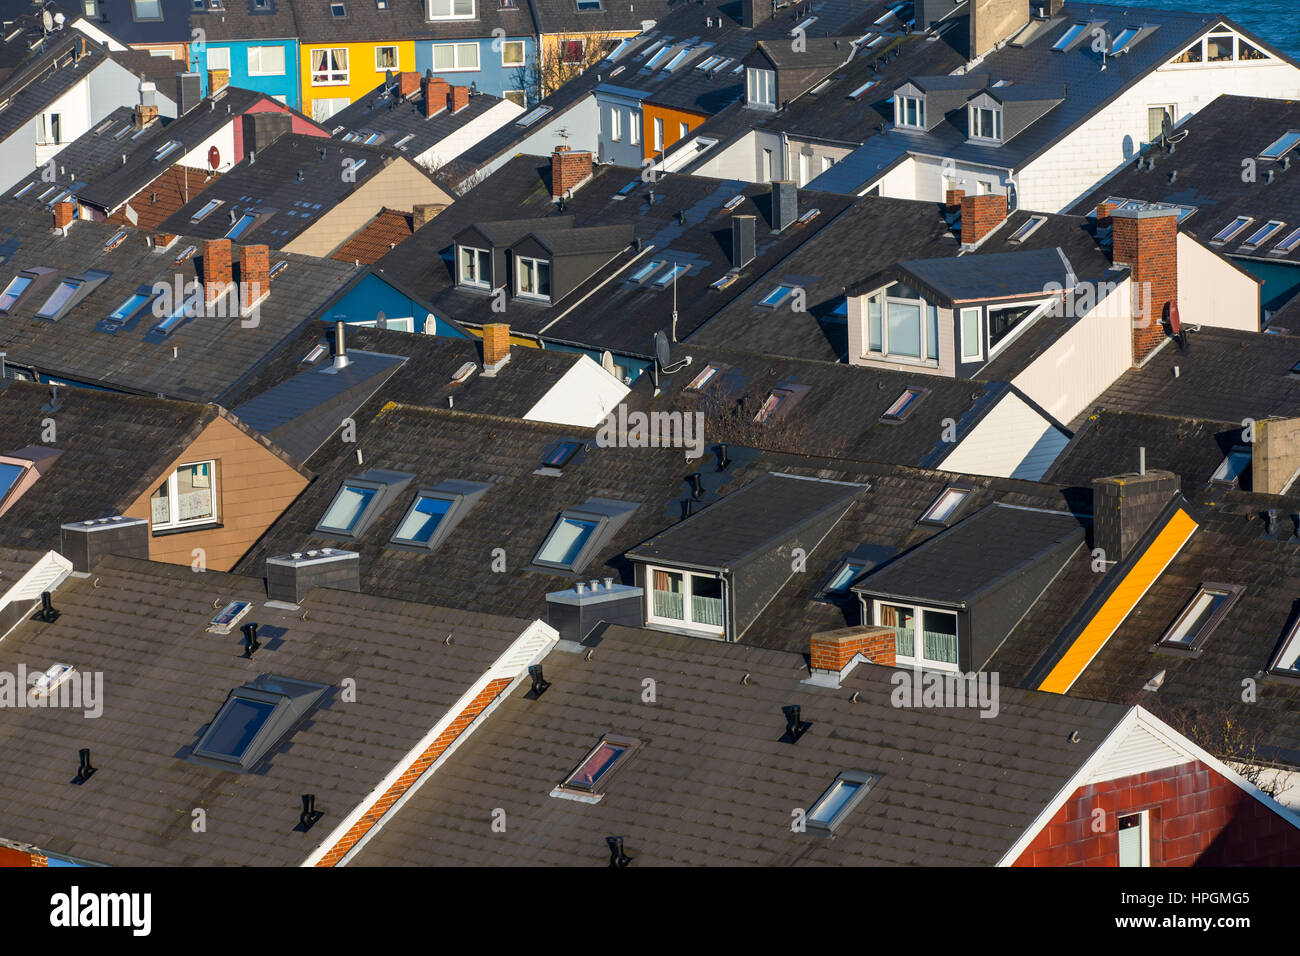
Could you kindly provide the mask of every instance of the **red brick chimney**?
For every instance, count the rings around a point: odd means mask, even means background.
[[[210,305],[228,290],[232,279],[232,245],[229,239],[209,239],[204,242],[203,261],[204,300],[206,305]]]
[[[559,198],[574,190],[593,175],[593,157],[590,151],[575,151],[566,146],[556,146],[551,158],[552,198]]]
[[[888,666],[895,666],[896,639],[892,628],[862,625],[817,633],[812,636],[810,647],[810,661],[812,672],[840,676],[859,653],[871,662]]]
[[[468,87],[460,86],[452,86],[450,89],[450,97],[451,95],[450,108],[453,113],[462,109],[468,105],[469,97],[469,92]]]
[[[1178,301],[1177,261],[1178,211],[1173,208],[1142,208],[1112,211],[1111,220],[1113,226],[1112,257],[1115,266],[1127,266],[1132,272],[1134,306],[1132,340],[1134,365],[1139,364],[1166,338],[1164,326],[1170,307]]]
[[[450,86],[446,81],[438,77],[427,77],[422,80],[423,98],[423,115],[429,117],[438,114],[447,108],[448,97]]]
[[[269,293],[269,247],[264,245],[241,246],[239,255],[242,304],[245,308],[257,302]]]
[[[54,209],[54,226],[58,229],[66,229],[76,217],[76,203],[71,201],[65,201],[57,204]]]
[[[991,193],[980,195],[964,195],[961,200],[962,213],[961,226],[961,242],[965,245],[974,244],[991,232],[1007,219],[1007,207],[1005,195]]]
[[[501,368],[510,359],[510,328],[508,324],[502,323],[490,323],[483,326],[483,336],[482,340],[484,369],[485,374],[490,374]]]
[[[1097,227],[1102,228],[1111,225],[1111,215],[1118,206],[1116,203],[1102,202],[1097,205],[1095,211]]]
[[[400,98],[404,100],[415,93],[420,87],[421,78],[419,72],[409,71],[399,72],[398,81],[398,91]]]
[[[954,211],[961,207],[965,194],[965,190],[951,189],[946,192],[945,202],[948,211]]]

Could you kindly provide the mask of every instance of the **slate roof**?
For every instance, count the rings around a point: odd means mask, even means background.
[[[1283,255],[1274,248],[1300,225],[1300,188],[1296,184],[1296,154],[1291,150],[1287,170],[1282,166],[1286,156],[1273,161],[1258,156],[1287,131],[1300,127],[1300,106],[1295,101],[1220,95],[1176,129],[1174,152],[1167,155],[1157,143],[1141,153],[1155,162],[1155,169],[1138,171],[1135,160],[1077,203],[1073,210],[1086,216],[1103,200],[1113,196],[1142,202],[1163,202],[1193,207],[1197,210],[1182,221],[1180,228],[1207,244],[1238,216],[1251,216],[1254,221],[1226,242],[1208,247],[1224,254],[1240,254],[1267,262],[1300,263],[1300,246]],[[1253,233],[1270,220],[1281,220],[1288,224],[1258,249],[1242,248]],[[1242,158],[1253,159],[1255,181],[1243,181]]]
[[[630,227],[644,245],[638,263],[661,262],[664,266],[641,283],[630,279],[636,268],[627,267],[639,254],[629,247],[552,307],[511,298],[507,318],[513,330],[562,342],[643,355],[650,353],[654,331],[669,328],[673,309],[673,287],[654,284],[672,261],[690,268],[676,280],[677,336],[681,340],[830,222],[849,200],[806,191],[800,196],[801,211],[820,208],[820,216],[777,234],[771,231],[770,186],[672,174],[656,184],[643,183],[637,170],[603,165],[565,204],[562,216],[572,217],[576,226]],[[451,249],[453,238],[469,225],[560,215],[549,195],[549,161],[519,156],[375,264],[377,269],[440,316],[476,325],[500,320],[487,294],[455,287]],[[731,232],[733,215],[756,215],[756,259],[740,271],[740,279],[721,290],[710,286],[732,269]],[[723,208],[728,201],[743,193],[744,199],[731,209]],[[536,231],[535,223],[517,229]]]
[[[1073,537],[1082,541],[1082,526],[1074,514],[995,504],[974,513],[906,555],[859,579],[853,587],[864,592],[955,604],[967,604],[1000,583],[1021,573],[1025,568]]]
[[[412,234],[412,215],[407,212],[384,208],[369,222],[343,243],[330,257],[342,262],[369,265],[385,255]]]
[[[826,514],[843,513],[857,495],[866,490],[866,486],[776,474],[769,474],[630,550],[627,554],[646,561],[659,561],[716,569],[733,569],[784,541],[800,526]]]
[[[1180,53],[1190,42],[1224,18],[1208,14],[1070,1],[1048,27],[1038,30],[1022,45],[1010,42],[985,56],[979,68],[990,75],[990,84],[1004,79],[1014,84],[1044,84],[1068,92],[1064,100],[1000,146],[967,142],[964,111],[958,112],[959,124],[946,119],[927,132],[890,131],[874,137],[812,182],[820,190],[853,193],[909,151],[1009,169],[1021,168],[1065,135],[1119,97],[1147,74]],[[1112,34],[1123,24],[1156,26],[1153,31],[1134,42],[1123,55],[1108,57],[1105,71],[1100,70],[1100,56],[1092,51],[1089,42],[1079,42],[1063,53],[1050,48],[1078,20],[1105,20]],[[1245,35],[1280,56],[1275,49],[1242,30]]]
[[[71,856],[116,865],[294,865],[300,863],[419,741],[526,627],[526,620],[387,601],[362,594],[316,589],[297,611],[270,608],[259,580],[216,572],[196,574],[188,567],[111,557],[96,566],[93,578],[68,580],[56,593],[60,617],[54,624],[24,623],[0,644],[0,668],[13,673],[20,663],[34,669],[53,661],[69,662],[83,674],[101,673],[106,706],[97,720],[71,708],[16,708],[0,724],[0,765],[9,784],[0,793],[0,814],[8,837]],[[330,687],[321,703],[253,772],[237,774],[184,760],[232,690],[262,674],[318,682]],[[264,645],[251,659],[243,656],[240,632],[222,636],[203,632],[218,606],[235,599],[251,601]],[[295,831],[303,793],[314,793],[323,817],[308,834]],[[82,786],[69,786],[80,747],[88,747],[98,772]],[[338,690],[345,677],[381,691],[342,705]],[[222,836],[190,829],[194,807],[204,808]]]
[[[547,692],[532,702],[515,693],[495,711],[491,720],[452,756],[355,860],[361,865],[609,865],[605,835],[621,834],[632,865],[990,865],[997,862],[1119,722],[1126,708],[1068,697],[1002,689],[998,717],[984,720],[976,708],[919,710],[890,706],[893,670],[860,663],[835,691],[799,683],[806,672],[798,655],[611,626],[590,658],[553,652],[546,661]],[[812,806],[842,770],[880,774],[871,791],[838,828],[833,840],[791,830],[791,808]],[[604,797],[595,805],[549,796],[606,733],[645,741],[611,779]],[[793,745],[779,742],[785,721],[781,708],[794,703],[813,726]],[[484,806],[508,806],[510,822],[504,834],[476,824]],[[640,704],[643,677],[656,675],[656,705]],[[1077,729],[1081,743],[1068,742]]]
[[[191,234],[200,238],[218,238],[226,235],[232,224],[230,217],[252,214],[258,217],[241,235],[239,240],[281,247],[299,235],[400,156],[390,149],[338,141],[305,134],[287,133],[257,153],[251,163],[246,159],[231,168],[216,182],[163,223],[162,230],[174,234]],[[212,199],[223,199],[224,205],[200,221],[194,223],[192,216]],[[347,182],[341,174],[345,160],[353,160],[354,181]],[[297,181],[298,171],[303,172],[303,181]]]
[[[48,215],[13,209],[0,227],[0,245],[9,250],[0,278],[6,285],[19,270],[35,267],[52,268],[58,276],[77,276],[90,266],[110,276],[56,322],[34,318],[49,291],[22,298],[0,325],[0,349],[7,351],[8,364],[35,368],[42,373],[124,391],[203,401],[214,400],[241,379],[254,373],[261,363],[353,274],[352,268],[336,261],[272,252],[271,264],[286,261],[289,265],[272,280],[271,292],[260,306],[258,324],[246,327],[241,316],[206,316],[185,320],[167,336],[150,335],[157,319],[146,313],[111,334],[95,327],[142,286],[195,282],[200,277],[201,243],[183,236],[165,251],[147,246],[143,234],[127,228],[127,238],[109,252],[103,248],[122,228],[108,223],[76,221],[65,238],[51,231]],[[174,259],[191,244],[200,249],[178,266]]]
[[[423,95],[418,91],[406,100],[400,100],[396,76],[392,85],[383,82],[331,117],[326,124],[336,138],[359,134],[363,141],[375,134],[381,134],[374,144],[392,147],[413,158],[421,156],[500,103],[503,98],[484,92],[475,92],[470,95],[466,106],[455,112],[444,109],[430,118],[423,115]],[[454,85],[459,81],[456,73],[447,73],[446,78]],[[438,157],[435,151],[432,161],[445,160],[450,157]],[[401,146],[395,144],[405,139]]]

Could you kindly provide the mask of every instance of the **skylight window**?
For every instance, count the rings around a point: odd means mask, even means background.
[[[529,112],[516,121],[516,125],[523,127],[530,126],[552,111],[552,107],[548,105],[544,106],[540,106]]]
[[[540,568],[580,573],[600,549],[606,545],[635,508],[634,504],[599,498],[591,498],[579,508],[567,509],[560,514],[532,562]]]
[[[344,3],[331,3],[330,8],[332,17],[337,18],[342,18],[346,17],[346,8]]]
[[[1300,142],[1300,131],[1291,130],[1281,136],[1259,154],[1261,159],[1275,160],[1280,158]]]
[[[35,182],[30,182],[14,193],[12,198],[19,198],[21,197],[35,186]]]
[[[766,308],[775,309],[781,305],[785,300],[793,294],[795,287],[787,284],[782,284],[771,290],[759,301],[758,306]]]
[[[1060,39],[1053,45],[1052,50],[1063,51],[1072,44],[1086,28],[1087,23],[1076,22],[1070,26]]]
[[[83,281],[75,279],[63,279],[36,313],[37,318],[53,319],[57,318],[79,289]]]
[[[1252,234],[1243,244],[1243,248],[1253,248],[1264,244],[1281,230],[1285,224],[1283,221],[1274,220],[1268,222]]]
[[[950,486],[941,493],[921,517],[920,521],[924,523],[945,524],[955,515],[972,491],[967,488]]]
[[[238,239],[250,226],[257,217],[252,214],[244,214],[233,224],[225,235],[225,238],[234,239]]]
[[[582,447],[583,443],[575,441],[561,441],[542,455],[541,464],[543,468],[561,469],[568,464]]]
[[[1280,652],[1269,668],[1270,672],[1282,674],[1286,676],[1300,678],[1300,617],[1297,617],[1290,630]]]
[[[848,98],[854,100],[859,100],[869,91],[874,87],[877,86],[879,81],[871,80],[858,87],[848,94]]]
[[[120,323],[124,322],[137,313],[153,297],[147,292],[137,292],[132,295],[107,316],[108,321]]]
[[[215,199],[208,202],[191,217],[191,222],[197,222],[202,220],[221,205],[223,204],[223,200]]]
[[[685,59],[693,53],[693,48],[685,45],[673,58],[665,67],[666,71],[671,72],[675,70]]]
[[[0,311],[6,312],[12,309],[19,299],[32,283],[35,277],[21,274],[11,280],[0,295]]]
[[[1300,243],[1300,227],[1287,236],[1274,247],[1273,251],[1279,253],[1288,254],[1296,248]]]
[[[875,775],[856,772],[843,772],[811,807],[805,818],[806,825],[810,830],[826,835],[834,832],[867,795],[879,777]]]
[[[907,387],[882,415],[879,420],[883,423],[896,424],[903,422],[912,414],[920,400],[928,393],[929,389],[918,387]]]
[[[1047,217],[1043,216],[1031,216],[1010,238],[1011,242],[1021,243],[1027,238],[1047,221]]]
[[[410,474],[373,469],[356,478],[344,481],[316,527],[317,532],[358,539],[380,514],[405,488],[414,476]]]
[[[576,793],[579,799],[601,800],[609,782],[617,771],[621,770],[641,747],[640,741],[629,738],[605,736],[586,754],[578,765],[553,792],[552,796],[571,796]]]
[[[703,390],[716,380],[719,375],[728,367],[718,362],[710,362],[685,388],[685,390],[698,392]]]
[[[1251,450],[1244,446],[1237,446],[1226,456],[1211,477],[1211,481],[1216,484],[1232,486],[1239,486],[1241,476],[1251,464],[1252,458]]]
[[[159,322],[152,328],[151,332],[162,335],[168,335],[187,318],[187,310],[186,301],[181,301],[170,314]]]
[[[392,536],[392,543],[432,550],[441,544],[490,486],[485,483],[453,480],[419,492]]]
[[[394,143],[394,148],[403,148],[413,139],[415,134],[407,134]]]
[[[320,699],[329,687],[325,685],[262,674],[253,681],[231,691],[226,700],[193,748],[193,757],[236,771],[246,771],[255,766]]]
[[[116,248],[124,242],[128,235],[128,230],[118,230],[106,243],[103,250],[107,252]]]
[[[160,147],[156,150],[153,158],[155,162],[160,161],[180,147],[180,142],[173,140]]]
[[[376,488],[351,485],[345,483],[320,522],[320,527],[332,531],[349,534],[353,532],[366,508],[378,493]]]
[[[1242,588],[1230,585],[1203,584],[1160,642],[1162,646],[1186,650],[1198,650],[1227,613],[1240,595]]]
[[[1110,55],[1115,55],[1124,52],[1128,46],[1140,31],[1138,28],[1126,27],[1115,37],[1110,50]]]
[[[645,66],[652,69],[669,53],[671,49],[667,44],[658,50],[646,63]]]
[[[4,505],[7,497],[17,484],[22,475],[26,472],[27,468],[26,464],[19,464],[12,461],[0,459],[0,506]]]
[[[678,276],[683,274],[689,270],[689,266],[674,264],[674,266],[657,279],[654,284],[658,287],[662,288],[667,286]]]
[[[631,279],[637,282],[642,282],[657,270],[664,265],[663,260],[654,260],[643,265],[632,274]]]
[[[1211,242],[1216,243],[1223,243],[1229,240],[1244,230],[1249,223],[1253,221],[1253,218],[1248,216],[1237,216],[1230,224],[1226,226],[1212,238]]]
[[[835,594],[842,594],[848,591],[851,584],[870,567],[867,562],[850,558],[843,561],[828,580],[823,590]]]

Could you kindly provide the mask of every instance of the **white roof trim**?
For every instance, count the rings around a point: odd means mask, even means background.
[[[12,603],[39,599],[42,592],[54,590],[73,570],[72,562],[51,549],[38,559],[26,573],[15,583],[0,595],[0,609]]]

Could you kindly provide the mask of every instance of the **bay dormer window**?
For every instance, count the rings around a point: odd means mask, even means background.
[[[926,129],[925,110],[925,102],[922,97],[902,94],[895,95],[894,107],[895,125],[900,128],[922,130]]]
[[[936,307],[923,299],[918,291],[899,281],[869,296],[867,303],[867,333],[868,357],[898,359],[907,361],[932,363],[938,361],[938,317]]]

